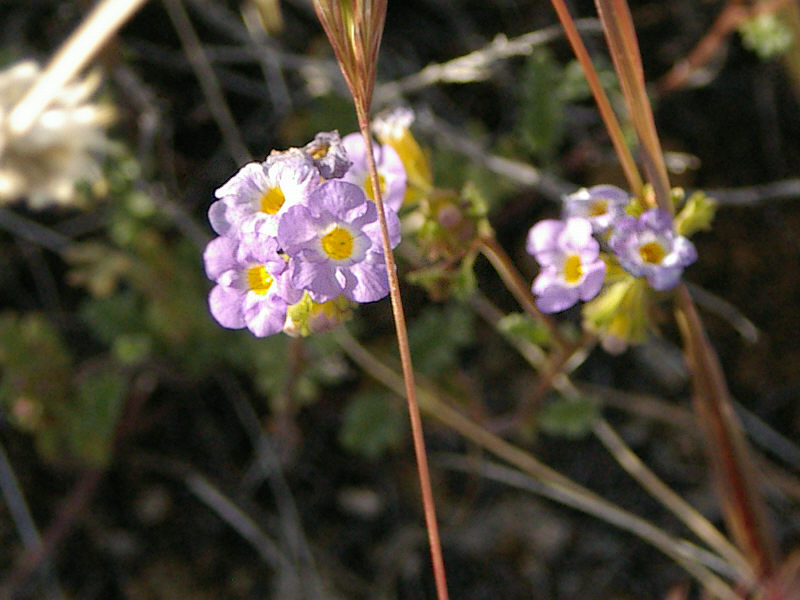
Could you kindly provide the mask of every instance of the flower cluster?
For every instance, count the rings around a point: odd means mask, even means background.
[[[209,243],[204,254],[206,273],[216,284],[209,296],[210,312],[224,328],[247,328],[259,338],[283,331],[292,335],[303,335],[335,325],[348,315],[350,304],[376,301],[389,294],[375,203],[364,191],[366,150],[360,135],[340,139],[337,132],[320,133],[306,147],[271,153],[264,162],[250,162],[215,192],[217,200],[209,208],[209,220],[218,237]],[[400,227],[396,211],[405,192],[405,175],[396,154],[389,147],[376,146],[375,156],[385,197],[384,204],[391,247],[400,242]]]
[[[623,286],[643,277],[651,289],[661,291],[671,289],[679,282],[683,269],[694,262],[697,256],[694,246],[687,238],[677,233],[671,215],[660,209],[649,209],[636,216],[625,214],[630,199],[625,191],[610,185],[600,185],[587,189],[582,189],[564,198],[565,221],[545,220],[538,223],[528,233],[527,249],[541,265],[540,273],[533,282],[532,291],[537,296],[536,305],[542,312],[551,313],[565,310],[578,302],[590,300],[599,294],[604,282],[615,285],[626,272],[629,276]],[[601,252],[601,246],[609,251]]]

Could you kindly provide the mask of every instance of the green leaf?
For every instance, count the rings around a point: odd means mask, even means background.
[[[121,335],[115,339],[112,345],[112,354],[124,365],[134,365],[143,361],[152,352],[152,339],[147,335],[143,333],[139,334],[134,333]]]
[[[538,346],[542,346],[548,344],[550,339],[549,331],[540,322],[528,315],[520,313],[511,313],[500,320],[498,324],[499,330],[507,336],[525,341]]]
[[[450,305],[444,308],[434,306],[427,309],[411,324],[409,331],[409,340],[415,367],[420,372],[430,376],[440,375],[455,366],[458,351],[474,341],[473,314],[460,305]]]
[[[552,156],[563,135],[565,127],[565,116],[564,103],[559,94],[555,93],[564,78],[562,69],[553,56],[549,49],[542,48],[531,54],[527,61],[524,75],[520,84],[520,124],[519,129],[522,133],[522,140],[527,150],[537,157],[548,158]]]
[[[9,415],[13,424],[36,435],[48,427],[52,416],[53,407],[68,400],[71,393],[72,362],[58,331],[44,316],[37,313],[30,313],[23,316],[8,312],[0,315],[0,391],[0,406],[5,414]]]
[[[123,404],[124,395],[126,391],[126,379],[121,373],[107,368],[102,370],[98,369],[82,377],[77,386],[74,405],[70,409],[69,414],[64,414],[65,435],[69,453],[92,465],[103,466],[110,460],[113,447],[114,433]]]
[[[540,416],[539,425],[540,429],[548,434],[570,438],[577,438],[582,437],[590,431],[593,423],[599,415],[598,404],[591,399],[583,397],[565,398],[554,401],[546,407]]]
[[[363,391],[354,395],[346,407],[340,432],[340,442],[347,449],[374,460],[389,450],[398,447],[403,440],[406,428],[406,418],[396,397],[385,391]]]
[[[266,338],[256,338],[248,331],[233,332],[225,331],[230,343],[226,345],[225,362],[242,370],[253,373],[254,382],[259,392],[266,396],[278,396],[285,393],[289,366],[288,362],[290,338],[282,335],[270,336]]]
[[[0,400],[3,410],[11,416],[15,425],[32,433],[39,453],[48,461],[74,459],[94,465],[106,464],[110,456],[114,431],[121,407],[126,387],[126,378],[108,361],[96,365],[76,378],[71,359],[56,328],[42,315],[33,313],[20,317],[9,313],[0,316],[0,365],[3,369],[0,384]]]
[[[688,237],[701,230],[710,230],[712,222],[714,218],[717,206],[717,202],[712,198],[707,197],[701,190],[692,194],[688,199],[684,207],[675,218],[674,222],[675,230],[681,235]]]
[[[477,281],[473,268],[474,260],[474,256],[467,256],[460,264],[451,282],[452,286],[452,294],[455,299],[464,301],[473,296],[477,288]]]
[[[101,341],[109,345],[114,343],[120,336],[133,335],[142,330],[140,302],[135,293],[131,291],[125,291],[106,298],[88,300],[80,307],[80,315],[87,324],[94,335]]]
[[[754,52],[763,60],[768,60],[786,53],[792,47],[794,40],[792,29],[773,12],[765,12],[743,22],[738,28],[744,47]]]

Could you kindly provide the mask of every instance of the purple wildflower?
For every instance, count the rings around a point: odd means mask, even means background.
[[[675,233],[671,216],[661,209],[652,209],[643,213],[638,219],[630,216],[621,217],[615,224],[615,228],[609,239],[609,244],[623,269],[635,277],[644,277],[654,290],[667,290],[677,285],[684,268],[696,261],[697,255],[694,245],[686,238]]]
[[[559,312],[572,306],[580,300],[589,300],[597,294],[602,284],[605,265],[599,258],[599,244],[592,236],[592,225],[587,219],[575,217],[565,221],[549,220],[540,221],[529,231],[526,247],[527,251],[534,256],[542,267],[539,274],[533,282],[532,291],[537,296],[536,303],[537,308],[545,313]]]
[[[396,151],[388,145],[373,143],[373,153],[378,174],[381,194],[384,205],[397,212],[402,203],[406,187],[406,173],[402,162]],[[359,133],[353,133],[344,137],[342,142],[352,163],[342,179],[361,187],[368,200],[374,201],[363,136]]]
[[[218,199],[209,209],[209,221],[216,232],[221,235],[238,234],[274,237],[277,233],[277,224],[280,217],[291,205],[302,202],[318,183],[319,173],[314,164],[299,150],[294,149],[284,152],[273,152],[264,163],[253,162],[246,165],[214,193]]]
[[[334,130],[329,132],[319,132],[314,139],[303,147],[302,151],[307,158],[313,162],[324,180],[342,177],[351,165],[338,131]]]
[[[216,283],[209,296],[209,307],[213,316],[223,327],[235,329],[246,327],[256,336],[264,337],[281,331],[285,321],[287,305],[299,301],[302,293],[291,286],[286,262],[278,253],[277,241],[273,238],[260,239],[257,243],[247,242],[228,236],[222,236],[214,239],[208,244],[204,253],[204,260],[207,276]]]
[[[629,199],[629,195],[623,190],[611,185],[599,185],[589,188],[584,188],[563,197],[565,218],[574,217],[581,217],[587,219],[592,225],[593,233],[603,233],[611,228],[615,220],[623,215],[623,210]]]
[[[331,180],[323,183],[311,194],[306,205],[293,205],[279,222],[278,241],[290,260],[291,280],[294,286],[307,291],[311,300],[321,303],[341,295],[356,302],[368,302],[380,299],[388,293],[388,285],[380,242],[375,204],[367,202],[360,187],[340,180]],[[393,211],[387,211],[387,224],[393,248],[399,241],[399,223]]]

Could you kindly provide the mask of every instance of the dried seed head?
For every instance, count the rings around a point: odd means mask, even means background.
[[[375,81],[378,52],[382,36],[386,14],[387,0],[314,0],[314,8],[326,34],[330,41],[348,86],[355,100],[367,113],[370,104]]]

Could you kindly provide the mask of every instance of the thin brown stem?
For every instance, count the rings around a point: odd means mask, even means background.
[[[756,3],[752,5],[746,4],[739,0],[729,0],[712,25],[687,56],[675,64],[666,75],[661,78],[657,85],[658,93],[662,95],[675,91],[686,85],[692,75],[702,68],[718,51],[720,47],[742,22],[761,14],[779,11],[784,5],[793,6],[788,0],[769,0]]]
[[[363,106],[356,102],[356,109],[359,125],[366,147],[366,154],[373,194],[378,214],[383,252],[389,286],[391,303],[405,386],[405,393],[408,405],[412,436],[420,482],[422,499],[437,595],[437,600],[447,600],[448,594],[434,501],[420,413],[416,395],[416,387],[405,319],[393,255],[389,239],[377,170],[374,161],[371,134],[368,115]]]
[[[619,122],[613,110],[584,44],[575,24],[563,0],[550,0],[559,19],[575,55],[580,64],[592,93],[605,126],[618,157],[632,193],[639,197],[642,189],[643,183],[634,159],[626,142]]]
[[[525,425],[535,420],[537,410],[546,394],[552,389],[557,389],[563,393],[575,390],[565,375],[565,367],[579,353],[585,356],[587,347],[592,346],[596,341],[592,334],[584,333],[581,338],[562,347],[552,355],[545,369],[540,373],[540,377],[533,389],[522,401],[517,411],[517,419]]]
[[[314,0],[314,9],[331,43],[353,99],[359,127],[365,144],[366,156],[377,214],[385,267],[402,368],[410,420],[435,583],[438,600],[448,600],[448,594],[432,489],[422,426],[416,395],[416,388],[406,325],[392,248],[390,242],[378,175],[374,158],[369,116],[372,95],[374,88],[377,59],[386,13],[386,0]]]
[[[698,422],[705,429],[706,449],[713,467],[727,523],[741,549],[750,560],[757,574],[767,580],[776,574],[776,553],[775,542],[767,523],[764,501],[758,488],[758,480],[747,444],[734,411],[719,361],[705,333],[702,323],[685,285],[681,284],[677,290],[676,316],[682,335],[693,384],[693,403]]]
[[[599,417],[592,426],[592,431],[620,465],[654,497],[658,500],[683,522],[692,531],[732,565],[734,565],[748,584],[753,585],[756,576],[744,557],[721,532],[717,529],[701,514],[653,473],[627,445],[605,419]]]
[[[734,570],[729,564],[715,556],[704,552],[685,541],[673,538],[643,519],[624,510],[604,499],[544,464],[527,451],[504,440],[468,418],[450,406],[456,401],[443,402],[436,394],[420,387],[419,398],[421,409],[471,442],[485,449],[538,481],[545,495],[556,501],[595,516],[622,529],[630,532],[651,544],[675,560],[700,581],[712,597],[728,600],[738,598],[731,588],[704,565],[713,562],[718,570],[732,577]],[[397,393],[401,393],[403,389],[401,378],[395,371],[376,358],[342,328],[335,331],[338,342],[348,355],[367,373]]]
[[[164,0],[164,6],[180,40],[189,63],[196,76],[205,97],[208,108],[218,126],[224,143],[228,152],[237,164],[243,164],[253,159],[244,141],[211,63],[194,28],[183,4],[180,0]]]
[[[649,492],[721,556],[734,566],[739,578],[745,585],[752,586],[755,582],[755,575],[746,558],[704,517],[661,481],[632,451],[603,418],[599,417],[592,426],[593,431],[619,464]],[[552,387],[558,387],[562,393],[572,394],[581,393],[568,379],[569,368],[565,369],[566,364],[574,351],[582,346],[575,346],[563,353],[543,362],[538,359],[530,364],[542,373],[533,395],[527,398],[514,416],[492,423],[491,431],[496,434],[518,428],[520,422],[526,421],[537,398]],[[525,342],[518,341],[513,345],[526,357]],[[584,334],[583,345],[594,342],[591,335]],[[668,408],[661,406],[656,411],[659,416]],[[490,322],[496,326],[496,319],[490,318]],[[694,419],[689,419],[690,426],[694,426]],[[554,377],[560,377],[557,385]],[[637,398],[637,409],[640,403]]]
[[[58,546],[72,531],[77,522],[85,516],[85,512],[97,489],[105,472],[103,468],[89,467],[82,475],[63,504],[55,520],[43,534],[40,544],[27,550],[19,557],[0,588],[0,598],[14,598],[25,583],[54,552]]]
[[[567,341],[560,332],[551,318],[541,312],[536,308],[529,284],[514,266],[510,258],[494,237],[490,236],[484,236],[479,239],[479,250],[490,262],[509,290],[525,311],[547,329],[556,345],[560,347],[567,345]]]
[[[631,14],[626,0],[594,0],[603,26],[611,57],[615,67],[622,92],[628,106],[630,116],[640,143],[640,152],[645,171],[654,191],[657,205],[671,214],[675,213],[670,196],[670,187],[667,171],[659,141],[651,108],[645,85],[640,53]]]

